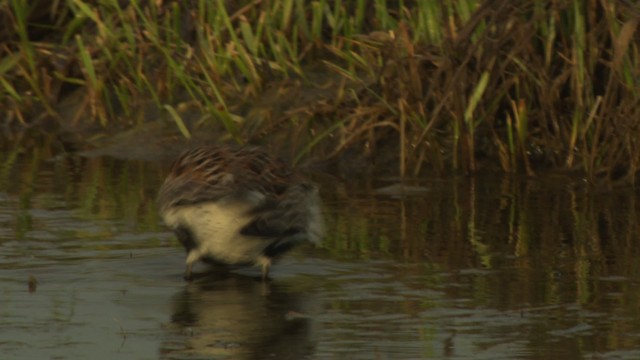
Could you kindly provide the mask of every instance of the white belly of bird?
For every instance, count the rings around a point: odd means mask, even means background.
[[[261,259],[261,253],[270,244],[268,239],[241,235],[240,230],[252,220],[251,216],[247,215],[248,211],[256,205],[250,202],[228,201],[217,201],[173,208],[164,214],[165,223],[172,227],[182,226],[187,227],[192,234],[196,246],[188,256],[194,260],[205,257],[211,258],[218,262],[232,265],[237,264],[246,264],[259,263]]]

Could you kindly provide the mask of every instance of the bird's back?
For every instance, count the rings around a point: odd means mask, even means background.
[[[161,210],[170,207],[210,201],[216,201],[222,197],[233,195],[242,195],[248,192],[257,192],[269,198],[276,199],[281,196],[291,184],[299,180],[284,162],[270,156],[262,150],[254,147],[240,147],[210,145],[193,148],[184,152],[174,163],[161,189],[158,201]]]

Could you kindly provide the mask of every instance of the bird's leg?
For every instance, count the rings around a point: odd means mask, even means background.
[[[187,263],[185,271],[183,277],[185,281],[191,281],[192,279],[192,264],[188,263]]]
[[[268,280],[268,277],[270,266],[269,264],[263,264],[262,267],[262,280],[264,281]]]
[[[192,249],[187,255],[185,272],[183,278],[187,281],[193,280],[192,279],[192,268],[194,263],[200,259],[200,253],[196,250],[198,249]]]
[[[268,280],[268,277],[271,264],[271,260],[270,258],[265,256],[261,256],[258,261],[258,262],[261,266],[262,274],[262,280],[264,281]]]

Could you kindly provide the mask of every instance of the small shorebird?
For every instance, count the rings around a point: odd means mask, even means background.
[[[282,161],[272,157],[262,150],[254,147],[237,147],[221,145],[204,145],[187,150],[178,157],[159,192],[158,203],[163,220],[175,233],[187,252],[185,279],[191,279],[193,264],[200,260],[211,263],[227,265],[258,265],[262,267],[262,278],[266,279],[273,259],[285,253],[297,244],[306,241],[316,243],[320,241],[324,231],[317,187],[299,173],[292,170]]]

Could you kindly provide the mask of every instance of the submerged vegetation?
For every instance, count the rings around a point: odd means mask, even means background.
[[[61,2],[8,0],[0,1],[0,101],[3,130],[10,134],[21,128],[55,129],[68,132],[91,128],[106,132],[143,126],[160,121],[168,122],[186,138],[199,134],[207,127],[216,140],[289,146],[298,161],[310,155],[331,162],[354,156],[406,177],[429,171],[474,173],[484,168],[531,174],[546,169],[561,169],[582,174],[589,179],[633,182],[640,167],[639,43],[637,32],[640,8],[630,2],[601,0],[546,1],[472,0],[425,1],[379,0],[128,1],[104,0],[97,2],[70,0]]]

